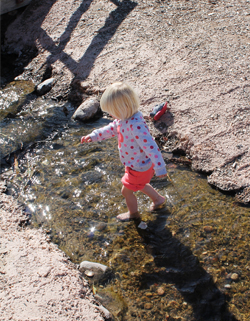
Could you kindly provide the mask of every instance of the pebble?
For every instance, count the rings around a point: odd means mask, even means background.
[[[165,291],[163,287],[159,287],[157,290],[157,294],[160,296],[164,295],[165,293]]]
[[[93,269],[102,270],[100,271],[107,272],[105,271],[109,268],[107,266],[102,264],[88,261],[82,261],[80,264],[79,270],[83,269],[87,269],[88,270]]]
[[[237,273],[233,273],[231,276],[231,278],[233,281],[237,281],[239,279],[239,275]]]
[[[101,222],[97,224],[96,228],[98,231],[102,231],[106,229],[107,225],[106,223],[102,222]]]
[[[146,229],[147,228],[147,224],[146,223],[142,221],[138,226],[138,228],[142,229]]]
[[[94,276],[94,272],[90,270],[86,270],[84,273],[85,275],[89,277],[93,277]]]
[[[36,88],[36,90],[37,94],[41,96],[50,91],[55,80],[54,78],[50,78],[46,80],[39,84]]]
[[[153,307],[152,303],[145,303],[144,306],[144,308],[148,310],[152,309],[152,305]]]
[[[211,226],[206,226],[205,225],[204,230],[206,233],[211,233],[213,231],[213,227]]]

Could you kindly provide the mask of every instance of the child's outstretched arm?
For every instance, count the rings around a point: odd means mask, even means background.
[[[81,143],[88,142],[86,143],[101,141],[107,139],[108,139],[117,135],[117,128],[118,122],[119,121],[115,120],[109,124],[108,125],[98,129],[94,130],[93,132],[86,136],[83,136],[81,139]]]

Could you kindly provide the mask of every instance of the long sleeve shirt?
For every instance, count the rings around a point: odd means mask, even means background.
[[[118,135],[118,148],[121,162],[132,169],[140,172],[147,171],[153,164],[156,176],[158,176],[166,174],[166,166],[158,146],[153,138],[150,134],[149,129],[145,121],[141,112],[138,112],[130,118],[125,120],[120,120],[116,119],[108,125],[94,131],[89,135],[93,142],[107,139]]]

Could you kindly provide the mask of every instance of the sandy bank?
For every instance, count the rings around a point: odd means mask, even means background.
[[[95,299],[86,281],[77,268],[55,244],[48,242],[48,238],[42,230],[31,229],[25,226],[28,217],[23,214],[22,207],[13,198],[1,192],[0,195],[0,238],[1,242],[0,253],[1,257],[0,266],[0,285],[1,289],[0,300],[0,320],[72,320],[101,321],[108,320],[109,314]],[[3,184],[0,189],[3,190]]]

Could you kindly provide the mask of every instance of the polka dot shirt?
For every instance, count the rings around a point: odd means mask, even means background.
[[[91,137],[92,141],[99,141],[113,137],[118,135],[118,146],[121,162],[125,165],[136,171],[142,172],[148,170],[154,163],[155,174],[158,176],[166,174],[166,167],[159,148],[150,134],[149,129],[145,121],[141,112],[138,112],[130,118],[125,120],[118,120],[116,119],[108,125],[99,129],[94,130],[89,136]]]

